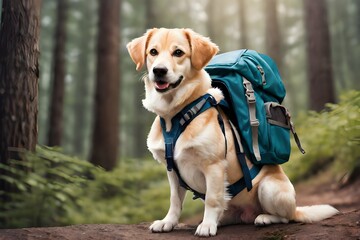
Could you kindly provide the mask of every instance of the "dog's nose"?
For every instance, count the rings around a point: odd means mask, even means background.
[[[168,69],[164,66],[160,65],[162,66],[157,66],[153,68],[153,72],[156,77],[162,77],[166,75],[168,71]]]

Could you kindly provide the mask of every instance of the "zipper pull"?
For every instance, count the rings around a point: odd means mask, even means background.
[[[262,77],[262,84],[265,85],[266,84],[265,73],[262,67],[263,66],[258,65],[257,68],[259,71]]]

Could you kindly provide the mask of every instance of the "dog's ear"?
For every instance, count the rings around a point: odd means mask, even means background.
[[[127,44],[127,49],[131,58],[136,65],[136,70],[139,71],[144,66],[146,57],[146,49],[148,41],[150,37],[156,29],[150,29],[141,37],[136,38]]]
[[[185,34],[188,39],[189,42],[191,47],[191,59],[192,65],[195,69],[199,70],[206,66],[207,64],[212,58],[219,50],[218,46],[212,42],[209,38],[202,36],[199,34],[190,29],[184,29]]]

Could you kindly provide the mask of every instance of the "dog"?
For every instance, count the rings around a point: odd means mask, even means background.
[[[295,192],[294,187],[279,165],[264,165],[259,174],[252,181],[253,187],[251,191],[244,190],[231,199],[227,191],[227,186],[239,180],[242,176],[242,172],[238,162],[229,121],[226,115],[220,111],[225,127],[225,137],[218,122],[218,109],[213,107],[205,111],[195,118],[186,128],[179,137],[175,145],[174,154],[175,163],[182,178],[191,188],[206,195],[204,202],[205,207],[203,219],[196,230],[195,235],[205,237],[217,235],[217,226],[244,223],[253,223],[257,225],[266,225],[274,223],[287,223],[291,221],[308,223],[328,218],[338,213],[336,209],[328,205],[318,205],[302,207],[296,207]],[[171,119],[187,105],[207,93],[212,95],[217,102],[223,99],[222,91],[211,86],[211,79],[204,69],[207,64],[219,50],[217,45],[209,39],[189,29],[175,29],[155,28],[149,30],[142,36],[133,40],[127,44],[128,51],[139,72],[146,64],[148,74],[143,78],[145,86],[145,98],[142,102],[144,107],[157,115],[151,127],[147,140],[147,145],[154,158],[160,162],[166,164],[165,153],[165,145],[160,121],[160,117],[164,119],[166,131],[170,131],[172,123]],[[168,171],[167,175],[170,186],[170,207],[167,214],[163,219],[153,222],[149,229],[153,232],[171,232],[179,221],[186,189],[180,186],[178,177],[174,171]],[[247,163],[250,168],[253,164],[247,159]]]

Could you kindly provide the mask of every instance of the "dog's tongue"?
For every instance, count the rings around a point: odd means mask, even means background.
[[[163,90],[168,88],[170,84],[166,82],[160,81],[159,82],[155,82],[155,87],[158,89]]]

